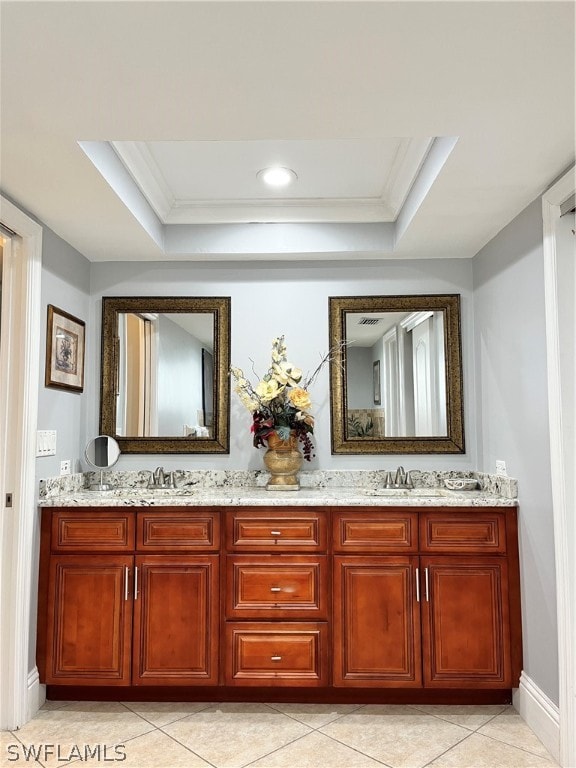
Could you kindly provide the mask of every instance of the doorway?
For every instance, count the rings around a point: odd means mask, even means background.
[[[564,766],[576,766],[576,732],[573,725],[576,719],[576,569],[574,554],[576,550],[576,523],[574,516],[576,501],[576,480],[574,474],[576,451],[576,238],[572,231],[576,226],[570,218],[565,218],[563,207],[574,195],[576,187],[573,167],[543,195],[543,233],[545,289],[551,464],[558,606],[559,670],[560,688],[559,707],[560,729],[560,763]],[[573,218],[570,204],[566,215]]]
[[[0,341],[0,610],[2,617],[0,628],[0,729],[21,727],[36,710],[42,691],[31,657],[30,619],[32,566],[31,557],[36,509],[35,474],[35,453],[38,395],[40,335],[40,300],[42,227],[4,198],[0,196],[0,220],[3,224]]]

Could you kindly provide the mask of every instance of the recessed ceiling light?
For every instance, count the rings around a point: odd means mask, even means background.
[[[278,188],[287,186],[297,180],[297,174],[291,169],[284,167],[270,167],[258,171],[257,178],[264,182],[267,186],[276,187]]]

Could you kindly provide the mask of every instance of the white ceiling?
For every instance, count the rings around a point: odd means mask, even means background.
[[[1,56],[1,109],[0,184],[3,193],[34,214],[91,260],[223,259],[318,258],[470,258],[574,161],[574,2],[270,2],[7,2],[0,0]],[[255,187],[255,169],[266,166],[274,154],[295,170],[300,178],[286,200],[274,192],[269,200]],[[137,156],[152,157],[153,163],[132,162]]]

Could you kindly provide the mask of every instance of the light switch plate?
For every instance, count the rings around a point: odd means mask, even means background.
[[[54,455],[56,454],[56,442],[57,434],[56,430],[37,430],[37,439],[36,456],[38,457]]]
[[[507,472],[506,463],[504,460],[496,460],[496,474],[502,476],[507,476]]]

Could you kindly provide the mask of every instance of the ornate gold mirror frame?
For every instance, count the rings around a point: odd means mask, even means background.
[[[157,453],[229,453],[229,424],[230,418],[229,389],[230,345],[230,311],[231,301],[229,297],[103,297],[102,303],[100,422],[100,434],[110,435],[116,439],[123,453]],[[144,316],[154,314],[212,314],[213,326],[213,360],[212,395],[213,412],[212,423],[209,434],[143,436],[119,435],[117,427],[117,402],[119,394],[120,345],[119,340],[119,316],[124,313]],[[196,415],[190,417],[192,424]]]
[[[464,453],[463,394],[460,321],[460,296],[455,294],[437,295],[329,297],[329,328],[331,345],[340,345],[341,350],[332,361],[330,371],[332,454],[409,454]],[[359,315],[368,322],[378,317],[384,319],[380,313],[404,313],[413,318],[420,314],[438,317],[443,334],[442,363],[439,391],[445,388],[445,406],[442,410],[443,429],[441,434],[396,434],[387,437],[385,427],[383,436],[353,428],[348,408],[349,396],[356,394],[349,391],[348,362],[352,353],[354,339],[347,337],[347,321],[353,315]],[[386,397],[380,398],[380,378],[385,392],[386,363],[380,357],[373,361],[374,391],[373,401],[382,417],[382,424],[386,421]]]

